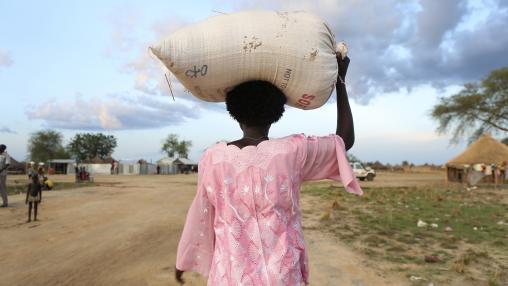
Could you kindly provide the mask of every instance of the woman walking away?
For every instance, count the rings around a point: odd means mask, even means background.
[[[249,81],[234,87],[226,96],[227,111],[238,122],[243,132],[241,139],[228,143],[218,143],[208,148],[200,160],[197,191],[196,196],[188,212],[186,222],[178,248],[176,266],[176,280],[183,284],[182,271],[194,271],[208,277],[208,285],[298,285],[309,283],[309,269],[301,222],[300,198],[300,186],[304,181],[327,179],[341,181],[347,191],[361,196],[362,191],[346,158],[346,150],[352,147],[354,140],[353,122],[344,81],[350,58],[338,57],[339,77],[336,83],[338,115],[335,135],[318,137],[299,134],[277,139],[268,138],[270,126],[279,120],[283,114],[286,97],[276,86],[264,81]]]
[[[24,204],[28,204],[28,218],[27,222],[31,222],[31,217],[32,207],[33,205],[34,213],[34,221],[37,221],[37,218],[38,204],[42,202],[42,186],[39,180],[39,176],[31,176],[32,182],[28,185],[26,199]]]

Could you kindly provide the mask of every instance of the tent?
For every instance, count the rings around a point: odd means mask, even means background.
[[[176,158],[165,157],[156,162],[160,169],[160,174],[176,174],[178,170],[177,171],[177,166],[174,164],[173,164],[176,159]]]
[[[476,141],[468,146],[466,150],[446,163],[447,177],[447,181],[458,182],[465,182],[467,171],[472,168],[476,170],[481,170],[482,168],[486,171],[486,175],[481,182],[495,182],[495,172],[492,171],[491,167],[500,168],[508,162],[508,146],[505,145],[487,134],[485,134]],[[504,176],[501,176],[501,181],[497,182],[503,182]],[[503,167],[505,172],[507,167]]]

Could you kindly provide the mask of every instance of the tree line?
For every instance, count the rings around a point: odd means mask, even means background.
[[[63,136],[60,132],[48,129],[35,132],[30,135],[28,142],[28,159],[35,162],[46,162],[51,159],[74,159],[78,162],[88,161],[96,158],[105,159],[111,156],[118,144],[116,136],[99,133],[79,133],[70,139],[69,143],[64,146]],[[170,157],[177,155],[183,158],[187,158],[193,142],[186,140],[179,140],[177,134],[169,134],[162,143],[161,151],[165,153]]]
[[[80,133],[71,138],[68,144],[64,147],[63,136],[60,132],[52,130],[41,130],[31,134],[28,143],[28,153],[31,161],[40,162],[46,162],[51,159],[67,159],[74,158],[78,163],[96,158],[105,159],[112,154],[117,145],[117,139],[112,135],[107,135],[100,133]]]

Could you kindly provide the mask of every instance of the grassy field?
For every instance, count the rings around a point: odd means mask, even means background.
[[[432,282],[442,286],[466,281],[473,285],[508,285],[508,207],[506,200],[508,189],[481,188],[474,191],[467,191],[459,186],[426,186],[422,184],[417,186],[387,187],[376,187],[374,183],[364,188],[365,195],[360,197],[348,194],[336,183],[321,182],[306,184],[302,191],[303,195],[315,196],[330,206],[327,210],[315,210],[322,212],[320,227],[332,233],[368,257],[373,267],[377,267],[382,263],[387,270],[402,272],[415,285],[428,285]],[[425,226],[416,226],[419,220],[423,221]]]

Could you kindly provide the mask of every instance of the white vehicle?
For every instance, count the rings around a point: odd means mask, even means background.
[[[350,164],[356,177],[357,178],[362,181],[366,180],[369,181],[373,181],[376,175],[376,171],[369,167],[365,167],[359,162],[351,162]]]

